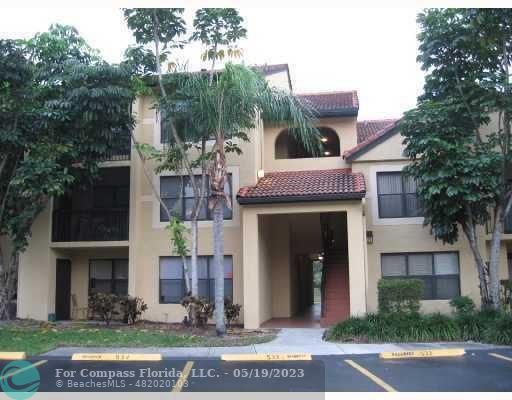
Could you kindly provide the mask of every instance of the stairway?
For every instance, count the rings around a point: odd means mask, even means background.
[[[332,251],[326,255],[323,266],[322,279],[322,310],[320,323],[322,327],[326,327],[342,321],[348,318],[350,314],[349,283],[348,263],[346,253],[339,251]]]

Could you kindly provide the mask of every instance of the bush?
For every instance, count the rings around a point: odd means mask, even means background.
[[[471,314],[475,312],[475,304],[473,300],[467,296],[457,296],[450,301],[450,306],[454,308],[457,315],[464,315]]]
[[[512,345],[512,316],[507,314],[501,313],[489,323],[486,327],[483,332],[483,341],[490,343],[505,345]]]
[[[423,281],[416,279],[380,279],[378,283],[378,293],[379,311],[381,314],[400,313],[406,313],[411,314],[418,313],[420,307],[420,303],[423,293]]]
[[[101,320],[105,321],[106,325],[110,325],[110,323],[114,316],[115,315],[119,314],[117,309],[119,304],[119,298],[116,294],[104,293],[98,292],[90,295],[88,301],[90,311],[91,310],[93,317],[98,316]]]
[[[350,341],[364,341],[368,339],[368,335],[369,327],[368,329],[369,322],[368,318],[351,317],[345,321],[334,326],[328,331],[326,336],[328,340],[339,340],[347,342]]]
[[[230,298],[225,298],[224,305],[224,310],[226,322],[227,326],[230,327],[231,326],[233,322],[237,321],[239,318],[241,309],[241,305],[237,304],[234,304]]]
[[[214,304],[210,303],[209,300],[203,297],[196,297],[191,295],[187,295],[181,300],[181,305],[186,309],[188,317],[185,317],[184,322],[185,325],[191,325],[197,327],[204,327],[207,323],[209,318],[213,317],[214,308]]]
[[[134,324],[139,318],[148,308],[147,304],[139,297],[126,296],[122,298],[121,297],[120,302],[124,316],[124,320],[129,324]]]

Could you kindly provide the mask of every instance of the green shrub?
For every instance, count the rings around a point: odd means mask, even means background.
[[[460,339],[460,332],[459,327],[455,321],[447,315],[443,315],[439,313],[424,316],[424,327],[427,332],[428,341],[454,341]]]
[[[470,340],[498,344],[512,344],[512,315],[491,311],[483,311],[465,314],[458,314],[453,317],[440,314],[397,313],[393,314],[369,314],[365,317],[357,318],[351,318],[330,328],[326,335],[327,340],[342,341],[400,342],[466,341]]]
[[[326,336],[328,340],[339,340],[347,342],[354,341],[363,341],[368,338],[369,320],[369,315],[365,318],[351,317],[345,321],[334,326],[329,330]]]
[[[502,313],[490,322],[486,327],[483,332],[483,341],[490,343],[496,344],[507,345],[512,345],[512,316],[504,313]]]
[[[398,313],[418,313],[423,292],[423,281],[416,279],[380,279],[378,283],[378,292],[379,312],[383,314]]]
[[[457,315],[464,315],[471,314],[475,312],[475,304],[473,300],[467,296],[457,296],[450,301],[450,306],[454,308]]]
[[[460,340],[466,341],[470,340],[475,341],[482,341],[482,333],[484,325],[482,325],[483,319],[479,317],[479,314],[472,313],[474,314],[456,314],[454,320],[459,330]]]

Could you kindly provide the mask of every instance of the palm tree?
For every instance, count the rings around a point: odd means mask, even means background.
[[[291,93],[269,86],[265,79],[257,70],[241,65],[226,63],[224,70],[210,74],[194,74],[187,82],[184,89],[190,100],[190,114],[194,121],[201,124],[214,138],[215,142],[212,152],[209,171],[210,181],[210,195],[208,202],[213,215],[214,268],[215,282],[215,316],[217,333],[221,335],[225,333],[224,308],[224,293],[223,230],[224,206],[231,206],[230,201],[225,194],[224,188],[226,180],[226,150],[241,152],[234,139],[246,141],[250,139],[248,133],[254,127],[259,119],[283,124],[290,128],[290,133],[314,155],[320,148],[319,134],[314,125],[313,113]]]

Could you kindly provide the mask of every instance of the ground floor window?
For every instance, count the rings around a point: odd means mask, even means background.
[[[111,293],[119,295],[128,295],[128,259],[91,259],[89,262],[89,285],[90,293],[100,292],[105,293]]]
[[[160,257],[160,264],[159,281],[160,291],[159,298],[161,304],[175,303],[179,303],[186,293],[186,288],[183,270],[183,263],[181,257],[172,256],[174,257]],[[204,297],[214,302],[215,290],[215,285],[213,263],[213,256],[198,256],[198,276],[199,296]],[[233,298],[233,267],[232,256],[225,255],[224,258],[224,277],[225,297]],[[187,265],[190,266],[190,256],[187,259]]]
[[[405,253],[381,254],[381,265],[383,278],[413,278],[423,281],[424,287],[424,292],[423,299],[427,300],[434,299],[451,299],[461,294],[460,293],[459,257],[457,252],[437,252],[433,253]]]

